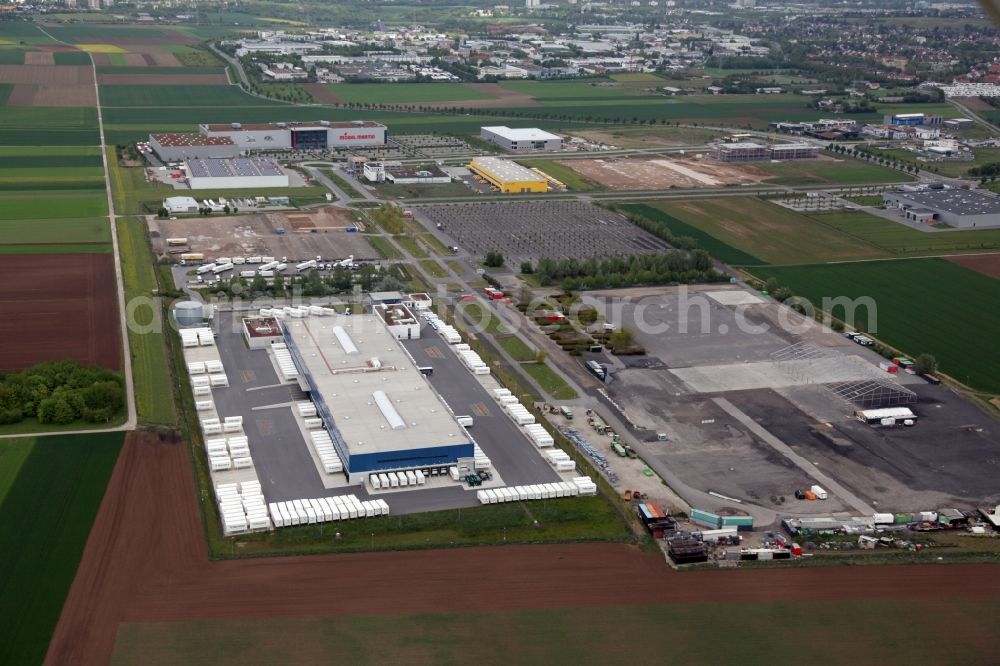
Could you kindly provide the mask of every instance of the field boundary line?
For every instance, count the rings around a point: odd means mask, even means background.
[[[105,143],[105,135],[96,62],[92,54],[88,52],[95,96],[99,135],[99,145],[101,153],[108,210],[115,273],[118,308],[120,347],[123,361],[122,368],[126,386],[126,401],[128,415],[126,421],[119,429],[130,430],[135,428],[137,421],[137,414],[135,401],[131,351],[125,315],[126,309],[124,282],[118,238],[114,199]],[[40,26],[36,26],[39,31],[54,41],[79,50],[74,45],[55,38]]]

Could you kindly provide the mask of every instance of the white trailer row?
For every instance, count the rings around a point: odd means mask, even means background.
[[[204,327],[198,328],[180,329],[179,333],[181,337],[183,347],[212,346],[216,343],[214,333],[210,328]]]
[[[491,468],[491,461],[476,442],[473,442],[474,446],[474,470],[486,470]]]
[[[242,435],[228,438],[223,437],[208,439],[204,442],[211,470],[217,472],[233,469],[248,469],[253,468],[253,461],[251,456],[247,437]]]
[[[462,339],[460,333],[451,325],[444,323],[439,323],[437,329],[438,332],[443,339],[449,344],[453,345],[461,343]]]
[[[219,484],[216,488],[216,495],[225,534],[230,534],[271,529],[272,525],[269,517],[259,481],[255,480],[238,483]]]
[[[580,495],[596,495],[597,491],[597,486],[589,476],[582,476],[580,477],[574,477],[571,481],[578,487]]]
[[[334,447],[330,434],[324,430],[315,430],[309,432],[310,439],[313,447],[326,473],[331,474],[337,473],[343,471],[343,464]],[[320,426],[322,425],[321,419],[316,419]]]
[[[289,381],[298,377],[299,373],[292,359],[291,354],[284,343],[275,343],[271,348],[273,352],[280,371],[285,381]]]
[[[310,401],[303,401],[296,403],[296,408],[299,415],[305,418],[309,418],[316,417],[317,413],[316,406]]]
[[[542,425],[536,423],[532,423],[524,426],[525,433],[535,446],[540,449],[554,446],[554,439]]]
[[[426,478],[421,470],[406,470],[381,473],[375,473],[369,474],[368,479],[369,485],[374,489],[387,489],[401,487],[426,485]]]
[[[486,375],[490,374],[490,369],[476,352],[471,350],[459,349],[455,348],[460,358],[473,374],[478,375]]]
[[[567,497],[590,494],[594,493],[585,492],[580,485],[573,482],[558,482],[550,483],[477,490],[477,498],[481,504],[490,504]],[[593,490],[596,494],[596,485]]]
[[[572,472],[576,471],[576,464],[565,451],[558,449],[553,449],[545,452],[543,456],[558,472]]]
[[[284,502],[270,503],[269,508],[271,519],[276,527],[286,527],[327,522],[389,515],[389,506],[385,501],[380,499],[361,501],[354,495],[295,500]]]

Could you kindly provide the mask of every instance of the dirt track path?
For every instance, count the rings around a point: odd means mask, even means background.
[[[163,443],[148,435],[131,433],[115,469],[47,655],[45,664],[104,664],[110,659],[119,622],[148,622],[208,618],[320,616],[615,605],[743,600],[786,600],[897,597],[918,599],[940,596],[989,597],[1000,595],[997,567],[988,565],[834,567],[809,569],[674,573],[657,557],[628,546],[612,544],[520,546],[209,562],[197,507],[197,497],[186,446],[179,443]],[[455,595],[455,580],[476,581],[477,595]]]

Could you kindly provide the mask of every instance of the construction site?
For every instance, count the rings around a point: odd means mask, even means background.
[[[688,157],[663,157],[655,159],[646,159],[626,157],[620,158],[567,159],[557,161],[562,165],[568,167],[588,179],[608,189],[615,190],[645,190],[679,188],[703,188],[760,183],[773,176],[750,165],[721,163],[708,159],[708,155],[696,154]]]
[[[358,260],[375,260],[381,257],[370,245],[363,234],[363,222],[355,212],[343,208],[326,207],[312,210],[244,214],[233,216],[191,217],[168,220],[148,217],[153,251],[162,256],[186,254],[200,254],[207,260],[220,256],[261,255],[296,261],[317,258],[341,258],[351,256]],[[166,239],[186,239],[186,243],[170,247]]]
[[[958,503],[967,508],[1000,500],[991,477],[982,474],[982,464],[1000,455],[1000,434],[990,427],[984,414],[957,395],[914,374],[886,371],[891,365],[871,349],[767,299],[738,287],[642,288],[628,292],[592,292],[587,299],[617,325],[630,326],[647,354],[633,357],[603,357],[609,374],[604,388],[622,419],[634,425],[650,455],[674,473],[695,495],[709,495],[701,509],[719,513],[739,507],[769,524],[778,516],[832,515],[848,512],[870,518],[874,513],[945,507]],[[884,407],[913,415],[904,421],[861,418]],[[829,492],[819,501],[809,501],[803,494],[816,484]]]

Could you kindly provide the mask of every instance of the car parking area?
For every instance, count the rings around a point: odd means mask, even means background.
[[[420,206],[417,211],[454,240],[454,245],[474,255],[484,255],[488,252],[501,250],[511,266],[526,260],[580,258],[614,255],[631,255],[661,252],[671,249],[665,242],[632,224],[623,216],[589,203],[562,201],[536,202],[513,201],[509,202]]]

